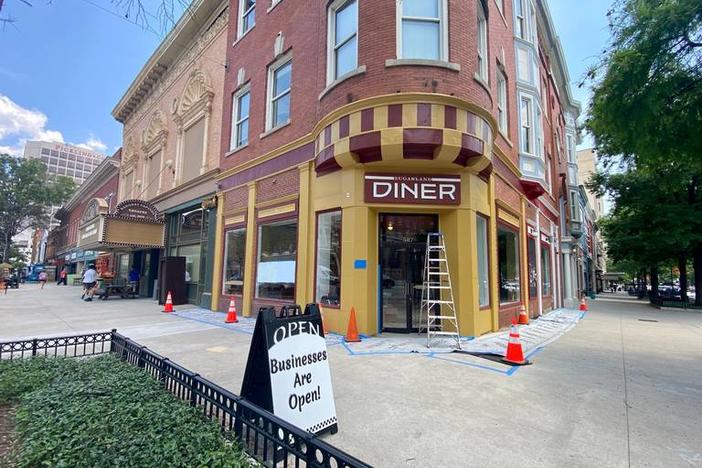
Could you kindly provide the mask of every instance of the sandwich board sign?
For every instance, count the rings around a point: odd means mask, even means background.
[[[241,393],[242,397],[296,426],[314,434],[328,432],[337,433],[337,422],[327,350],[320,311],[316,304],[308,304],[303,313],[299,306],[283,306],[279,317],[272,307],[261,309],[258,315],[250,348]]]

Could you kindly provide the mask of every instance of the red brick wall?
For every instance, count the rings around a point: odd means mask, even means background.
[[[262,202],[272,200],[289,195],[295,194],[299,192],[299,172],[296,168],[292,170],[258,181],[256,189],[256,202]]]
[[[95,190],[83,197],[78,205],[71,209],[62,222],[62,226],[66,226],[66,234],[60,238],[65,244],[56,246],[57,251],[74,247],[77,241],[77,233],[81,218],[88,202],[94,198],[104,198],[113,193],[111,209],[114,209],[117,202],[117,194],[119,178],[117,169],[115,169],[113,175],[107,179]]]
[[[516,92],[514,88],[514,51],[510,20],[504,20],[493,2],[489,2],[489,80],[490,94],[474,78],[476,67],[476,1],[449,0],[449,60],[460,65],[460,72],[440,68],[411,66],[385,67],[385,60],[396,58],[396,2],[388,0],[372,2],[359,1],[359,47],[358,64],[366,66],[366,73],[346,80],[319,100],[318,96],[326,88],[326,32],[327,24],[326,0],[284,0],[268,13],[269,2],[257,2],[256,26],[237,42],[238,0],[231,0],[230,7],[229,43],[233,45],[227,51],[228,71],[225,80],[225,99],[222,135],[229,135],[231,122],[231,96],[235,90],[239,68],[245,68],[245,81],[251,82],[250,133],[248,147],[228,156],[229,139],[222,138],[222,169],[225,170],[262,155],[312,131],[318,120],[335,109],[352,101],[374,96],[399,92],[432,92],[453,95],[496,113],[493,97],[496,85],[497,59],[504,54],[509,84],[510,140],[516,141]],[[265,110],[267,67],[274,59],[272,46],[279,31],[285,36],[285,51],[292,51],[292,68],[291,125],[260,139],[259,135],[265,131]],[[498,142],[516,163],[516,156],[507,141],[499,137]],[[507,2],[505,17],[511,18],[511,2]]]

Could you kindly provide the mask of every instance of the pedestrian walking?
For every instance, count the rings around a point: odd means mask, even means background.
[[[135,295],[138,291],[138,286],[140,279],[140,275],[138,270],[136,266],[132,266],[132,267],[129,273],[128,277],[130,285],[130,291],[134,293]]]
[[[43,289],[48,277],[46,271],[41,271],[38,278],[41,285],[41,289]]]
[[[83,276],[82,282],[84,287],[84,296],[87,295],[87,297],[83,300],[88,301],[92,301],[97,283],[97,272],[95,269],[95,265],[91,264],[85,272]]]
[[[65,267],[62,267],[62,268],[59,274],[59,278],[57,284],[58,285],[62,285],[60,284],[67,285],[67,272]]]

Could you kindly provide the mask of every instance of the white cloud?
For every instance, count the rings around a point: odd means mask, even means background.
[[[64,137],[61,132],[47,128],[48,117],[40,111],[25,108],[11,100],[8,96],[0,94],[0,153],[6,153],[17,156],[22,155],[26,140],[38,140],[65,143]],[[85,142],[75,145],[92,151],[104,152],[108,147],[100,139],[91,134]]]
[[[87,140],[83,143],[76,144],[76,146],[90,150],[99,152],[104,153],[107,149],[107,145],[98,138],[91,134]]]

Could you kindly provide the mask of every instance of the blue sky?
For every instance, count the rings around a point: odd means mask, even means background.
[[[12,25],[0,26],[0,152],[20,153],[25,139],[53,139],[81,145],[110,154],[120,146],[122,126],[112,118],[111,111],[162,38],[109,11],[116,11],[113,1],[105,0],[33,0],[30,8],[18,0],[6,0],[0,18],[12,18],[16,20]],[[574,96],[586,105],[588,92],[575,86],[607,42],[606,12],[612,0],[550,0],[549,4],[557,31],[562,41],[572,80]],[[161,31],[158,21],[152,19],[152,30]],[[144,0],[144,5],[156,5],[158,0]],[[165,0],[176,3],[181,0]],[[582,147],[590,142],[586,139]]]

